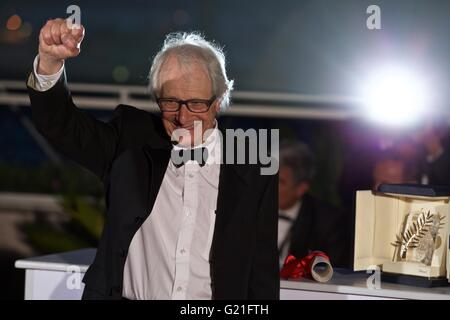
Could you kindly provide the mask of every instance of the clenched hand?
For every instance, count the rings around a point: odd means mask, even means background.
[[[48,20],[46,24],[41,29],[39,37],[39,62],[37,71],[40,74],[48,75],[56,73],[61,67],[65,59],[78,56],[80,52],[80,46],[85,34],[85,30],[83,26],[69,28],[67,21],[58,17],[58,19]]]

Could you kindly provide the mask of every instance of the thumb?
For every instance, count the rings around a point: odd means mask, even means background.
[[[71,30],[71,34],[76,41],[79,42],[83,39],[84,35],[84,27],[81,25],[72,25],[74,26]]]
[[[72,36],[80,36],[82,33],[82,26],[78,24],[72,24],[71,27],[71,32]]]

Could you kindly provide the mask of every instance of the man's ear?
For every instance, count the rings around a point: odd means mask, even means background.
[[[216,114],[220,113],[221,106],[223,97],[217,99],[216,100],[214,103],[215,104],[214,106],[216,113]]]
[[[301,181],[296,187],[296,196],[299,198],[303,197],[303,195],[309,191],[310,187],[310,183],[305,181]]]

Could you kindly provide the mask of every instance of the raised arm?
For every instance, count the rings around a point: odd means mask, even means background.
[[[64,19],[54,19],[47,22],[40,31],[39,40],[39,56],[27,83],[30,97],[33,121],[38,131],[59,151],[68,157],[76,161],[103,179],[107,169],[116,152],[121,124],[120,109],[110,123],[105,123],[97,120],[77,108],[73,102],[71,95],[67,87],[65,74],[63,70],[64,62],[67,58],[77,57],[80,52],[80,46],[85,34],[83,25],[71,30]]]

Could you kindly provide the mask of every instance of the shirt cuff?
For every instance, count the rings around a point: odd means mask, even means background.
[[[54,74],[50,75],[42,75],[37,73],[37,67],[38,63],[39,55],[37,55],[34,60],[33,67],[33,73],[30,77],[28,82],[29,86],[35,90],[40,91],[46,91],[52,88],[57,82],[61,76],[64,70],[64,62],[63,64],[58,72]]]

